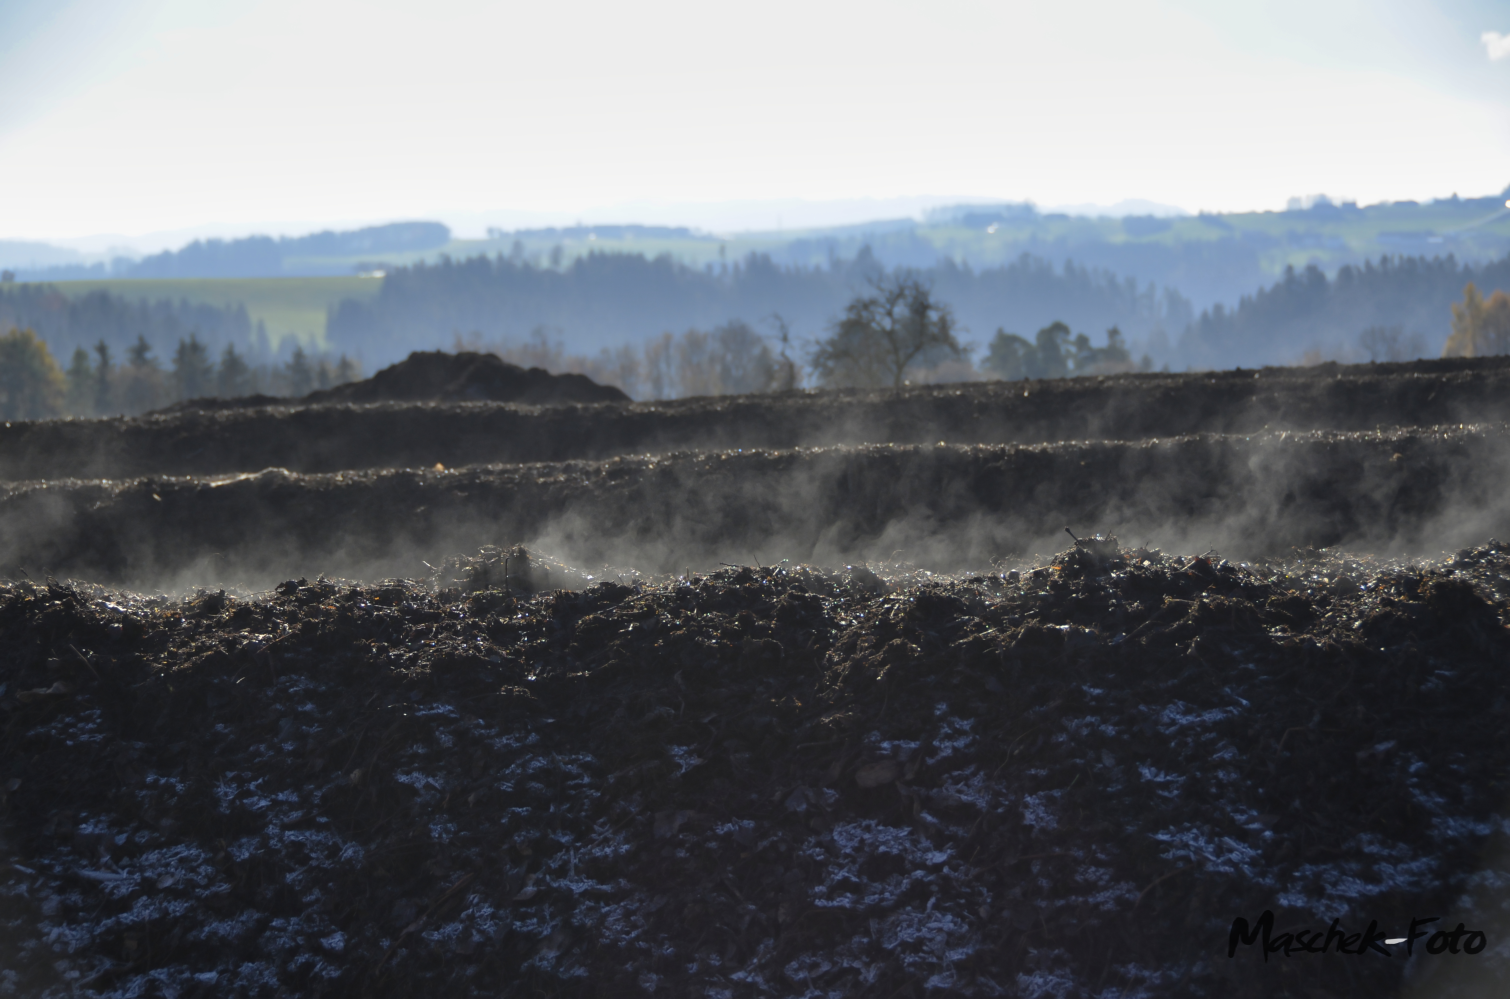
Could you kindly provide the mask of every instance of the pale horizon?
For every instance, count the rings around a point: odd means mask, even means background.
[[[1282,210],[1288,198],[1319,192],[1360,203],[1498,194],[1510,181],[1510,20],[1493,3],[1275,4],[1251,11],[1174,0],[1060,10],[1010,4],[776,4],[751,14],[682,3],[532,7],[454,3],[427,6],[420,21],[402,4],[185,3],[178,0],[44,4],[22,0],[0,14],[0,78],[10,99],[0,115],[0,180],[9,197],[0,238],[67,244],[168,234],[282,234],[403,219],[443,220],[465,238],[484,229],[609,222],[681,225],[715,231],[794,229],[916,214],[931,205],[970,201],[1031,202],[1047,209],[1142,199],[1193,213]]]

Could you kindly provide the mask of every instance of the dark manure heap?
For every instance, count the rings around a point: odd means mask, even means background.
[[[308,404],[327,403],[365,403],[401,401],[496,401],[535,404],[564,403],[628,402],[628,396],[615,387],[600,385],[581,374],[553,374],[539,367],[524,368],[483,352],[412,352],[405,361],[389,366],[366,379],[310,393],[301,401]]]
[[[600,385],[584,375],[573,373],[553,374],[539,367],[523,368],[489,353],[421,351],[411,353],[406,360],[383,368],[369,378],[314,391],[296,399],[259,395],[232,398],[197,398],[178,403],[148,415],[148,419],[187,416],[192,423],[198,414],[274,407],[282,409],[325,404],[420,403],[492,401],[536,405],[575,403],[628,402],[630,397],[614,386]]]
[[[0,587],[3,850],[0,856],[0,987],[28,995],[728,995],[1363,994],[1487,988],[1509,970],[1501,898],[1510,873],[1507,841],[1510,547],[1491,543],[1436,564],[1398,564],[1311,551],[1252,565],[1126,548],[1097,537],[1023,572],[954,578],[782,565],[553,591],[522,549],[449,560],[427,584],[292,580],[251,601],[209,592],[182,600],[144,597],[74,582]],[[1479,955],[1297,955],[1226,954],[1231,921],[1273,911],[1276,930],[1404,928],[1412,917],[1439,916],[1486,932],[1491,946]]]

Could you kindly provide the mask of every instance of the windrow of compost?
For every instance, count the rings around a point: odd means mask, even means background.
[[[537,592],[538,562],[519,549],[449,559],[428,581],[289,580],[267,594],[152,597],[70,582],[0,586],[0,816],[0,991],[21,995],[1370,995],[1489,991],[1510,972],[1501,886],[1507,885],[1510,549],[1496,543],[1416,566],[1312,552],[1245,566],[1087,540],[1020,572],[948,579],[888,566],[829,573],[793,563]],[[1262,943],[1228,952],[1229,927],[1269,910],[1276,935],[1336,929],[1358,954],[1263,955]],[[1477,952],[1362,946],[1426,918],[1482,935]]]
[[[880,446],[677,453],[594,462],[301,474],[278,469],[243,475],[0,484],[0,570],[17,578],[73,577],[138,586],[224,581],[259,589],[294,574],[370,578],[415,574],[447,554],[489,544],[536,543],[595,574],[605,564],[659,572],[780,557],[833,565],[855,560],[900,558],[935,569],[978,567],[1059,544],[1065,526],[1199,551],[1213,546],[1246,557],[1287,551],[1291,546],[1349,546],[1383,552],[1429,552],[1510,533],[1510,430],[1502,424],[1386,431],[1203,435],[1135,443],[1101,442],[1032,446]]]
[[[838,390],[692,399],[664,402],[539,405],[493,402],[367,402],[373,398],[412,398],[350,391],[351,402],[304,403],[263,399],[261,405],[187,404],[166,412],[130,418],[13,423],[0,428],[0,480],[240,473],[277,466],[298,472],[579,460],[673,450],[780,449],[873,443],[917,444],[1042,443],[1076,440],[1136,440],[1204,433],[1246,434],[1289,429],[1354,431],[1510,420],[1510,364],[1503,356],[1390,364],[1183,374],[1151,374],[909,387],[899,391]],[[524,398],[594,399],[590,394]],[[476,398],[459,389],[449,399]],[[426,392],[448,396],[425,381]]]

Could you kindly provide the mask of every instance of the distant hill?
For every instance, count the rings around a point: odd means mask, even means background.
[[[1300,202],[1287,211],[1182,216],[1138,215],[1094,217],[1040,212],[1032,204],[948,206],[931,211],[923,221],[902,220],[884,225],[803,234],[767,251],[777,263],[809,265],[854,254],[864,245],[886,264],[928,267],[943,256],[981,268],[1013,260],[1025,253],[1057,262],[1064,260],[1177,290],[1199,308],[1235,303],[1240,297],[1282,277],[1288,268],[1302,270],[1312,265],[1331,275],[1340,267],[1386,256],[1453,256],[1458,262],[1485,262],[1510,254],[1510,209],[1505,208],[1509,190],[1496,196],[1360,206],[1319,197]]]
[[[1282,278],[1287,267],[1300,271],[1313,265],[1331,276],[1342,266],[1390,256],[1452,256],[1459,262],[1480,263],[1510,254],[1510,211],[1504,207],[1509,190],[1493,196],[1358,205],[1317,196],[1296,200],[1288,211],[1185,215],[1149,203],[1144,214],[1120,214],[1134,205],[1112,206],[1099,216],[1040,210],[1031,204],[955,205],[931,209],[922,219],[896,218],[814,229],[715,233],[683,227],[624,224],[594,224],[510,230],[492,227],[484,239],[457,239],[439,222],[415,222],[281,239],[204,240],[141,260],[87,264],[72,252],[36,244],[0,246],[0,266],[15,271],[18,280],[56,281],[94,278],[309,276],[341,275],[486,255],[559,271],[592,254],[665,255],[691,269],[727,266],[759,253],[779,266],[828,267],[831,261],[855,259],[864,248],[885,267],[932,268],[947,260],[979,270],[1011,264],[1025,254],[1061,265],[1065,262],[1176,290],[1198,309],[1235,304],[1239,297]]]
[[[360,264],[359,258],[377,258],[384,254],[416,252],[445,246],[451,239],[450,229],[437,222],[407,222],[342,232],[326,231],[295,238],[250,237],[242,239],[196,241],[177,251],[168,251],[145,258],[129,267],[124,278],[179,278],[268,277],[349,273]]]
[[[163,252],[135,260],[121,256],[107,262],[86,263],[77,252],[35,243],[0,243],[0,260],[16,260],[16,265],[5,265],[19,281],[50,282],[98,279],[178,279],[300,277],[337,276],[382,266],[386,258],[394,255],[403,260],[448,246],[452,241],[450,229],[439,222],[402,222],[347,231],[324,231],[298,237],[251,236],[246,238],[197,240],[178,250]]]
[[[83,256],[74,250],[34,241],[0,240],[0,270],[28,272],[51,268],[76,266],[83,263]]]

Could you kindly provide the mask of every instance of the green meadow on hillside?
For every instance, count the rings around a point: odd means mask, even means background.
[[[294,335],[307,345],[318,348],[324,346],[327,308],[344,299],[366,300],[375,296],[383,283],[380,277],[372,276],[311,277],[224,279],[123,279],[56,282],[56,287],[64,294],[74,298],[99,289],[125,298],[182,300],[221,307],[244,304],[253,323],[263,323],[272,343]]]

